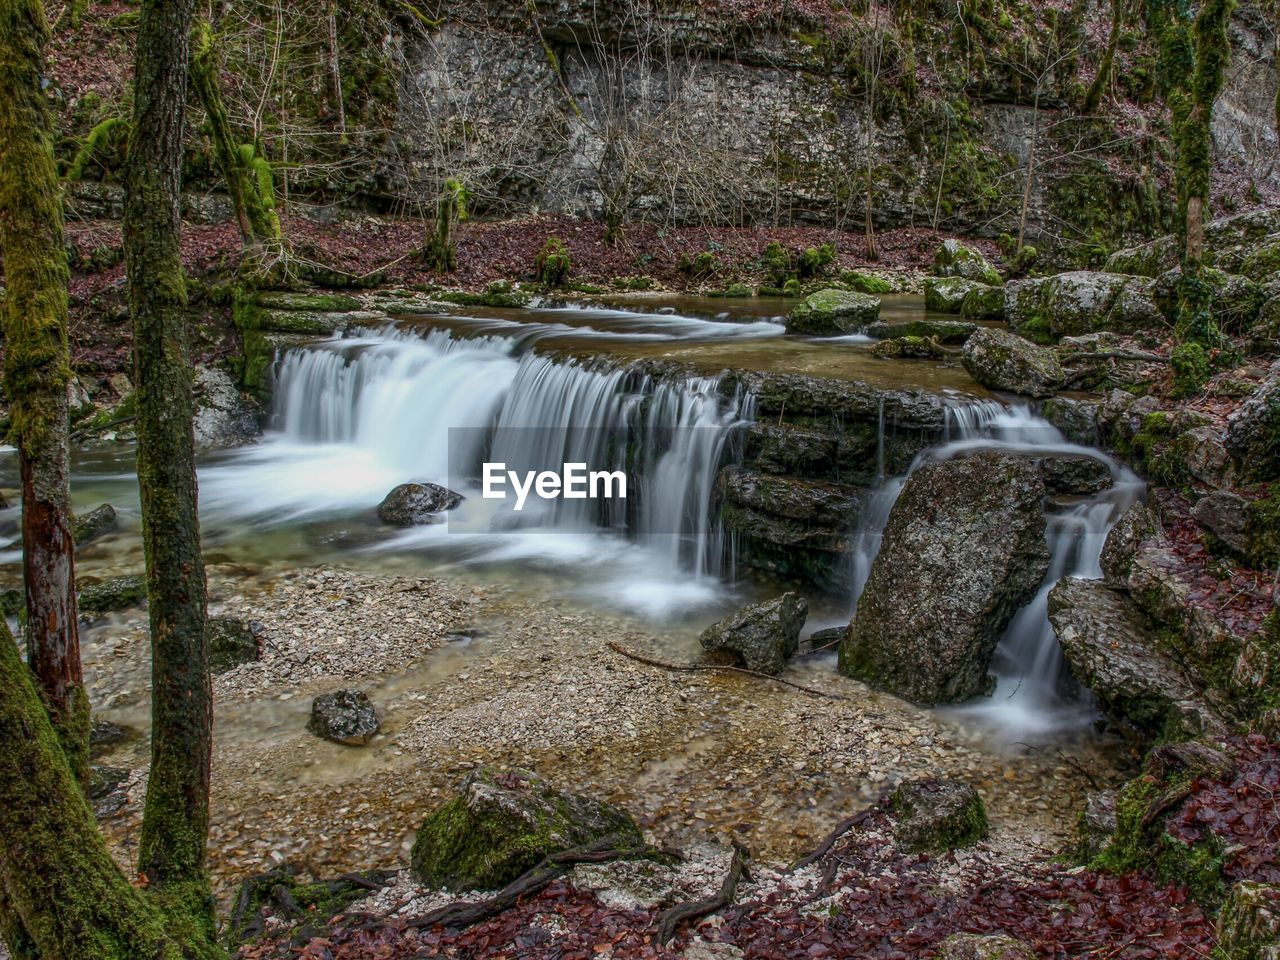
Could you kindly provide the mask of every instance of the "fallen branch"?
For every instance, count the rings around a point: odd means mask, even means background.
[[[697,921],[728,906],[732,903],[739,881],[745,876],[749,877],[748,868],[750,854],[741,844],[734,842],[729,870],[716,895],[696,901],[679,904],[663,912],[657,920],[657,943],[665,946],[674,936],[680,924],[686,921]]]
[[[825,857],[837,841],[850,830],[864,823],[880,810],[884,802],[892,791],[886,790],[880,794],[872,805],[840,822],[811,853],[796,861],[787,868],[786,873],[791,874]]]
[[[438,925],[454,930],[460,930],[497,915],[516,905],[520,899],[537,894],[578,864],[610,862],[616,860],[641,859],[664,856],[663,852],[651,847],[617,849],[609,846],[611,837],[589,845],[549,855],[486,901],[453,903],[433,910],[408,922],[406,928],[427,928]]]
[[[659,660],[643,656],[627,649],[615,642],[610,641],[606,645],[615,652],[637,662],[658,668],[676,672],[693,672],[720,671],[736,673],[771,681],[812,695],[835,700],[846,700],[845,696],[820,690],[747,668],[728,665],[698,664],[678,664]]]

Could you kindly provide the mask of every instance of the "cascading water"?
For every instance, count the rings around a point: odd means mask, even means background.
[[[712,510],[715,481],[734,429],[752,415],[749,397],[723,397],[717,379],[658,379],[626,368],[595,369],[520,349],[512,340],[492,336],[458,339],[439,329],[423,336],[391,329],[323,343],[284,355],[278,373],[273,429],[263,442],[201,472],[202,492],[207,510],[267,523],[350,515],[371,510],[397,483],[427,480],[451,486],[468,497],[446,524],[413,528],[392,542],[396,549],[429,545],[469,561],[584,562],[600,567],[598,591],[653,612],[675,611],[716,593],[726,547]],[[626,500],[566,499],[532,501],[517,515],[480,496],[480,464],[499,461],[521,474],[577,462],[596,470],[625,469],[633,483]],[[614,579],[605,570],[611,559],[619,565]]]
[[[1013,617],[999,645],[992,668],[998,683],[992,698],[966,706],[966,711],[988,717],[1003,727],[1029,733],[1060,728],[1090,715],[1063,690],[1064,660],[1047,615],[1047,595],[1061,577],[1101,577],[1099,559],[1106,535],[1125,509],[1143,494],[1143,482],[1128,468],[1094,449],[1069,442],[1058,430],[1024,406],[1007,407],[989,400],[948,408],[943,443],[919,454],[905,475],[885,480],[870,498],[862,514],[852,547],[851,598],[854,609],[866,584],[891,510],[910,474],[916,467],[981,449],[998,449],[1035,456],[1086,455],[1105,462],[1112,474],[1113,485],[1095,497],[1047,514],[1046,535],[1051,557],[1050,566],[1034,598]]]

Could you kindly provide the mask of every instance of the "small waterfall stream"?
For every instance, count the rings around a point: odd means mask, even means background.
[[[1107,464],[1114,484],[1096,496],[1046,514],[1046,536],[1051,558],[1049,568],[1033,599],[1012,618],[999,645],[993,665],[998,684],[992,698],[967,705],[965,710],[988,717],[1003,727],[1033,732],[1061,727],[1087,714],[1063,687],[1065,663],[1047,614],[1047,595],[1062,576],[1101,577],[1099,559],[1106,536],[1120,515],[1143,494],[1144,484],[1131,470],[1097,450],[1069,442],[1057,429],[1022,405],[1007,407],[991,399],[948,409],[943,443],[919,453],[905,475],[885,480],[868,500],[854,538],[851,563],[851,609],[855,609],[871,571],[889,515],[911,472],[924,463],[935,462],[981,449],[999,449],[1038,456],[1088,455]]]

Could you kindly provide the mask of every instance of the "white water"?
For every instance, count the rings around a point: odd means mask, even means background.
[[[1063,686],[1065,666],[1058,641],[1047,616],[1047,597],[1052,588],[1063,576],[1101,577],[1099,558],[1107,533],[1125,510],[1143,494],[1144,484],[1130,469],[1092,448],[1070,443],[1057,429],[1022,405],[1009,408],[990,400],[948,409],[944,443],[919,454],[905,475],[884,481],[868,501],[854,539],[851,564],[851,610],[856,607],[871,570],[889,514],[911,472],[923,463],[935,462],[982,449],[997,449],[1038,456],[1088,455],[1107,464],[1113,477],[1113,486],[1094,497],[1046,516],[1046,536],[1051,558],[1049,568],[1033,599],[1013,617],[998,647],[992,669],[998,683],[992,697],[967,704],[963,710],[1008,732],[1035,734],[1091,721],[1093,711]]]
[[[719,525],[710,512],[714,482],[733,429],[751,416],[747,398],[722,399],[716,380],[658,381],[626,369],[591,370],[572,360],[556,360],[531,352],[518,355],[515,341],[494,337],[456,339],[440,329],[423,336],[389,330],[329,342],[285,355],[277,375],[275,423],[263,441],[201,471],[201,490],[206,514],[267,525],[370,513],[391,488],[406,481],[431,481],[452,487],[467,497],[444,524],[412,528],[372,549],[426,549],[465,563],[517,562],[552,568],[587,567],[579,591],[656,617],[690,611],[724,596],[720,574],[727,553]],[[519,472],[572,462],[588,463],[591,469],[632,468],[636,482],[625,501],[575,500],[531,501],[519,515],[481,496],[479,471],[483,460],[501,461]]]

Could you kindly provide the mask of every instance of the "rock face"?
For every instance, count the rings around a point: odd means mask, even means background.
[[[781,672],[787,659],[795,653],[807,614],[807,600],[797,593],[789,592],[772,600],[749,605],[729,615],[706,629],[699,638],[702,648],[709,651],[726,651],[735,655],[746,668],[773,675]]]
[[[984,805],[976,790],[968,784],[948,779],[931,778],[902,783],[892,795],[891,806],[896,819],[894,834],[897,843],[909,852],[924,853],[940,853],[976,843],[987,835],[988,824]]]
[[[983,286],[970,289],[966,294],[962,302],[960,311],[962,316],[969,320],[999,320],[1004,318],[1004,292],[1001,287]]]
[[[240,445],[250,441],[261,433],[256,407],[242,395],[229,373],[220,369],[202,366],[196,369],[194,385],[196,400],[196,410],[194,420],[194,432],[197,448],[203,450],[220,449]]]
[[[1015,612],[1031,597],[1047,570],[1049,558],[1043,513],[1044,483],[1034,462],[985,450],[970,457],[923,465],[911,475],[889,516],[878,553],[840,653],[840,672],[920,704],[959,702],[991,690],[987,668],[999,637]]]
[[[1064,380],[1064,373],[1055,353],[1007,330],[996,328],[982,328],[966,341],[962,356],[964,367],[975,380],[992,389],[1007,391],[1034,397],[1049,397],[1061,387]]]
[[[118,520],[116,511],[110,504],[104,503],[82,516],[77,517],[73,525],[73,539],[76,547],[80,547],[108,532],[115,530]]]
[[[603,841],[614,848],[637,847],[643,843],[640,831],[629,815],[614,806],[593,799],[559,792],[533,773],[522,771],[500,772],[486,767],[468,774],[459,787],[458,794],[429,815],[418,830],[411,852],[412,875],[427,886],[459,892],[500,888],[520,876],[547,855]]]
[[[958,277],[994,286],[1002,282],[998,273],[981,252],[954,239],[947,239],[935,253],[933,267],[934,275],[942,277]]]
[[[1261,480],[1280,479],[1280,361],[1273,363],[1267,378],[1254,394],[1243,403],[1228,419],[1227,432],[1227,449],[1240,465],[1243,474]]]
[[[1127,588],[1132,565],[1138,551],[1145,542],[1162,540],[1163,536],[1158,518],[1144,503],[1134,503],[1113,526],[1105,541],[1100,557],[1105,582],[1112,587]]]
[[[1147,278],[1088,271],[1074,271],[1047,277],[1013,281],[1005,286],[1005,318],[1014,330],[1030,335],[1059,337],[1080,335],[1098,331],[1133,332],[1153,328],[1163,323],[1163,316],[1155,303],[1154,282]]]
[[[443,522],[443,518],[438,514],[452,509],[462,502],[463,496],[437,484],[428,482],[400,484],[386,496],[377,509],[379,518],[385,523],[395,526],[405,527]]]
[[[880,307],[879,298],[868,294],[834,289],[826,289],[810,295],[788,315],[786,326],[787,332],[823,336],[858,332],[878,319]]]
[[[350,689],[342,689],[329,694],[324,694],[315,698],[307,729],[317,736],[347,746],[363,746],[381,729],[375,709],[364,692]]]
[[[1248,553],[1251,544],[1249,503],[1242,497],[1229,491],[1215,490],[1200,499],[1192,509],[1192,516],[1198,525],[1234,553],[1242,556]]]
[[[1095,580],[1063,578],[1049,594],[1049,615],[1066,659],[1077,679],[1093,693],[1104,713],[1120,728],[1132,732],[1141,742],[1151,742],[1168,732],[1201,732],[1212,712],[1201,700],[1178,666],[1161,649],[1147,620],[1128,597]]]

